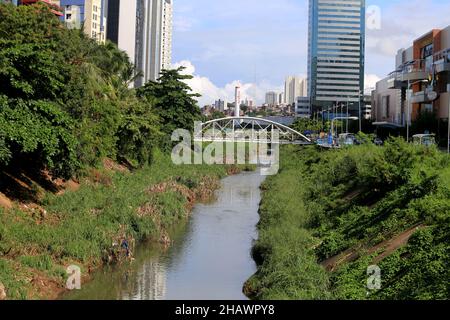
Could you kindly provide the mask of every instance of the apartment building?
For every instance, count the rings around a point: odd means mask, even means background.
[[[138,76],[135,81],[134,86],[139,87],[150,81],[156,81],[160,76],[160,72],[171,67],[172,46],[173,12],[173,0],[108,0],[108,9],[107,39],[117,44],[120,49],[126,51],[132,62],[135,65],[138,72]]]
[[[285,83],[284,102],[285,103],[289,105],[294,105],[297,97],[302,96],[307,96],[307,80],[296,76],[290,76],[285,79]]]
[[[270,107],[275,107],[279,105],[279,95],[277,92],[271,91],[269,92],[267,92],[265,98],[265,104],[269,106]]]
[[[396,69],[384,79],[377,83],[376,88],[372,94],[372,115],[376,125],[388,127],[403,127],[415,120],[424,112],[434,112],[439,120],[447,121],[449,117],[449,94],[447,86],[450,82],[450,26],[444,29],[435,29],[414,40],[409,48],[399,50],[396,56]]]
[[[90,37],[102,43],[106,42],[106,14],[107,0],[60,0],[60,5],[63,10],[63,14],[61,18],[68,28],[74,28],[79,29],[83,28],[84,32]]]

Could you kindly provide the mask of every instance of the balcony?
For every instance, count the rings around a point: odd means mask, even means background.
[[[450,71],[450,62],[446,59],[442,59],[437,61],[436,60],[435,65],[436,71],[437,73],[448,72]]]
[[[413,82],[421,80],[424,80],[428,78],[428,75],[424,68],[415,68],[411,66],[411,68],[408,68],[399,74],[399,77],[396,79],[399,81],[408,82]]]
[[[426,92],[427,91],[420,91],[422,92],[417,92],[412,95],[411,99],[411,103],[431,103],[437,99],[438,98],[438,94],[434,91],[430,91]]]
[[[450,47],[446,49],[441,51],[435,54],[434,55],[434,61],[435,69],[437,73],[446,72],[450,71]]]
[[[387,88],[390,89],[398,89],[407,88],[407,84],[404,82],[400,80],[398,80],[399,76],[400,75],[396,72],[392,74],[391,73],[391,78],[387,80]]]

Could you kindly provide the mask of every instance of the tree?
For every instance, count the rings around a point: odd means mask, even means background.
[[[301,133],[308,131],[318,132],[322,130],[323,128],[323,124],[321,120],[320,121],[318,120],[306,118],[297,118],[293,124],[291,126],[293,129]]]
[[[119,156],[124,158],[135,166],[145,165],[150,163],[152,158],[152,152],[155,146],[160,140],[162,135],[159,129],[159,119],[155,114],[152,108],[149,108],[147,104],[136,98],[130,98],[123,113],[123,120],[118,130],[118,134],[119,138],[117,144]]]
[[[154,101],[154,109],[161,119],[162,131],[166,134],[166,138],[170,136],[175,129],[185,129],[193,131],[195,121],[201,120],[201,111],[197,104],[195,98],[200,96],[197,94],[192,94],[192,89],[184,82],[193,78],[189,75],[182,75],[183,67],[180,68],[171,70],[163,70],[158,81],[151,81],[147,83],[142,88],[138,89],[138,96],[143,98],[150,102]]]
[[[105,157],[125,159],[138,165],[150,162],[152,149],[159,141],[159,121],[156,113],[151,106],[153,102],[152,98],[138,99],[135,91],[128,86],[137,74],[126,53],[120,50],[113,43],[99,44],[80,30],[68,30],[50,10],[46,5],[33,6],[20,6],[0,5],[0,167],[4,168],[9,164],[13,167],[25,166],[34,170],[49,169],[53,176],[71,177],[81,166],[95,166]],[[178,88],[170,89],[167,94],[176,95]]]

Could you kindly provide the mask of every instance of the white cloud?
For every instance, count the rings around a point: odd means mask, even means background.
[[[234,102],[235,87],[240,84],[241,90],[241,100],[251,99],[257,103],[260,104],[264,102],[266,91],[272,91],[282,92],[282,86],[274,86],[267,81],[262,81],[258,84],[252,83],[245,83],[239,80],[234,80],[228,83],[223,87],[216,86],[209,78],[195,74],[195,67],[191,61],[183,60],[172,65],[173,68],[177,68],[182,66],[186,68],[183,72],[183,74],[193,75],[193,79],[186,81],[194,93],[198,93],[202,96],[198,100],[200,106],[211,104],[216,100],[221,99],[226,100],[229,102]]]
[[[370,94],[373,89],[374,91],[377,82],[381,80],[381,78],[374,74],[367,74],[366,73],[364,82],[365,84],[365,94]]]
[[[208,105],[219,99],[225,100],[231,103],[234,102],[235,87],[240,84],[241,90],[241,100],[251,99],[258,104],[264,103],[265,95],[268,91],[283,92],[284,88],[282,84],[277,86],[270,83],[269,81],[265,80],[257,84],[253,83],[244,83],[238,80],[234,80],[222,87],[215,85],[209,78],[196,74],[196,69],[192,62],[187,60],[183,60],[172,65],[173,68],[184,67],[182,74],[190,75],[194,78],[185,82],[191,87],[193,92],[202,95],[198,98],[199,106]],[[382,79],[374,74],[365,74],[365,94],[370,94],[375,87],[376,83]]]

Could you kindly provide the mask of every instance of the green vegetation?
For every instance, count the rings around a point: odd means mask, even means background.
[[[147,83],[138,93],[129,87],[137,75],[127,55],[111,43],[100,44],[89,38],[80,30],[69,30],[43,5],[17,7],[0,4],[0,169],[20,163],[24,166],[49,170],[53,177],[69,178],[83,169],[98,165],[103,158],[107,157],[128,163],[136,168],[151,162],[152,149],[166,145],[174,128],[192,128],[194,120],[200,119],[200,111],[189,88],[183,81],[191,77],[180,74],[181,69],[162,72],[160,81]]]
[[[254,247],[254,256],[259,265],[258,273],[247,282],[245,289],[250,296],[259,299],[316,299],[321,298],[344,299],[450,299],[449,266],[450,260],[450,158],[436,149],[410,145],[399,139],[392,139],[383,147],[377,147],[369,143],[358,147],[325,152],[310,148],[287,147],[281,150],[281,170],[278,176],[270,177],[263,186],[263,199],[261,207],[260,238]],[[382,288],[377,291],[367,291],[367,268],[371,265],[379,265],[382,273]]]
[[[191,77],[180,74],[183,69],[163,71],[158,82],[150,82],[138,90],[131,89],[130,85],[138,75],[127,55],[112,43],[100,44],[87,37],[82,30],[68,30],[45,5],[19,6],[0,4],[0,282],[6,289],[7,298],[54,298],[64,287],[65,267],[73,263],[83,266],[85,272],[110,261],[120,261],[118,245],[123,238],[139,241],[145,239],[168,242],[167,228],[187,216],[194,201],[211,196],[217,185],[217,180],[231,169],[224,166],[174,166],[168,155],[158,150],[166,150],[170,142],[170,135],[175,128],[192,129],[194,121],[201,118],[199,109],[185,81]],[[76,192],[68,191],[60,195],[69,184],[75,185]],[[13,203],[6,197],[7,204],[3,210],[4,195],[19,202]]]
[[[65,267],[73,263],[83,266],[83,275],[89,269],[98,267],[111,258],[114,242],[119,242],[124,235],[137,241],[148,239],[156,241],[167,241],[167,229],[188,215],[194,200],[211,196],[218,185],[218,180],[227,174],[227,166],[175,166],[168,156],[160,152],[155,152],[153,164],[131,173],[106,170],[93,170],[90,177],[86,178],[77,192],[68,192],[59,196],[48,193],[42,202],[46,213],[38,207],[28,212],[16,209],[7,211],[0,209],[0,280],[8,290],[8,298],[40,297],[40,288],[31,280],[37,271],[60,284],[64,284]]]

